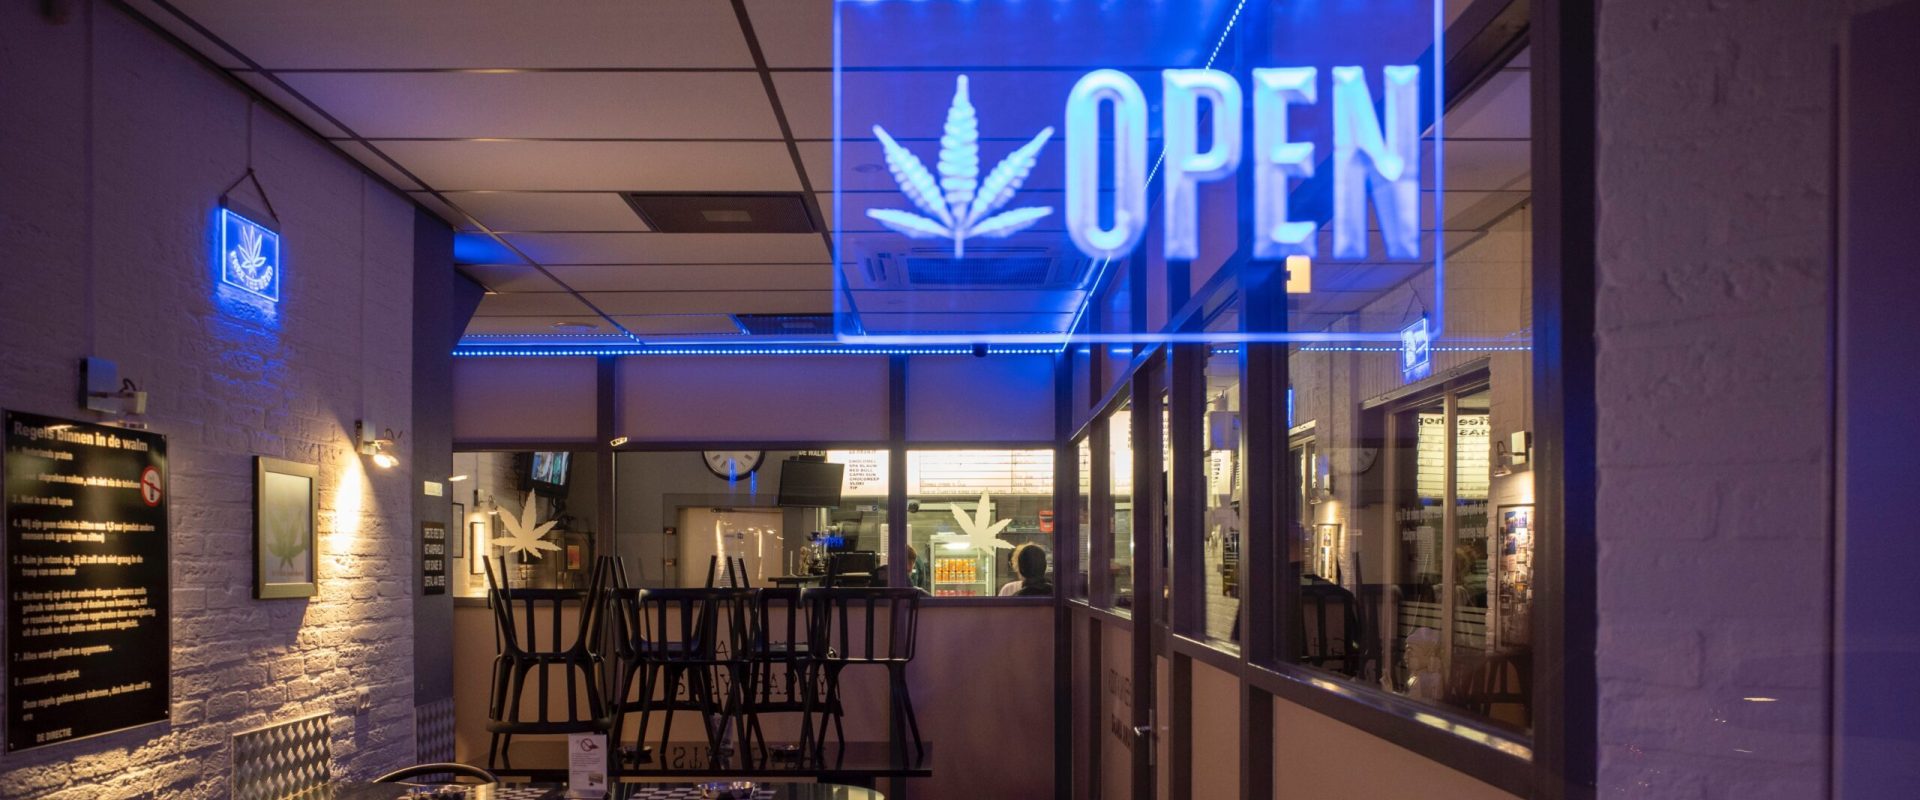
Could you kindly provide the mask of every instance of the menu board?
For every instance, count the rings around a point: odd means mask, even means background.
[[[444,523],[427,521],[421,523],[422,537],[422,555],[421,562],[423,592],[428,595],[444,594],[447,589],[447,531]]]
[[[6,613],[7,751],[14,751],[165,720],[169,713],[168,508],[165,438],[156,434],[5,411],[4,504],[7,570]]]

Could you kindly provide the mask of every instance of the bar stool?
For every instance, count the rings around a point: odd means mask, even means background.
[[[604,562],[594,565],[587,590],[507,588],[505,565],[483,557],[489,588],[489,602],[495,617],[497,646],[487,728],[490,735],[488,769],[511,769],[509,749],[514,735],[559,735],[575,733],[604,733],[612,721],[600,689],[602,601],[608,569]],[[566,704],[557,709],[552,694],[555,671],[565,680]],[[535,710],[529,715],[522,702],[530,680],[536,687]],[[570,610],[577,616],[570,638],[563,618]]]
[[[807,591],[803,596],[808,628],[809,684],[820,678],[825,688],[821,697],[806,696],[804,718],[810,725],[816,705],[824,717],[830,717],[843,747],[845,743],[840,675],[850,666],[882,666],[888,671],[891,706],[889,739],[893,738],[903,717],[917,752],[925,755],[904,671],[914,658],[920,590],[910,587],[872,587],[868,588],[826,588]],[[815,747],[824,747],[827,721],[822,718]]]
[[[616,589],[615,602],[621,666],[614,691],[612,729],[623,732],[625,716],[636,710],[642,715],[633,748],[638,752],[643,745],[653,711],[666,713],[657,753],[666,753],[674,711],[699,711],[710,747],[710,759],[717,761],[722,753],[728,720],[736,720],[741,741],[756,721],[739,716],[753,677],[745,662],[751,636],[749,619],[752,591],[742,589],[696,588],[688,589]],[[636,680],[640,691],[633,694]]]

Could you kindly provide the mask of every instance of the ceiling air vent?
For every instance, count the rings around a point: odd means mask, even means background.
[[[834,317],[830,314],[735,314],[736,318],[743,329],[751,336],[831,336],[834,331]]]
[[[621,195],[645,223],[656,233],[814,233],[820,231],[801,193],[664,193],[626,192]]]

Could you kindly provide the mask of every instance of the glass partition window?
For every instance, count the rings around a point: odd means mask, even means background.
[[[1133,457],[1130,403],[1124,403],[1107,416],[1109,473],[1109,497],[1106,512],[1111,526],[1112,544],[1107,569],[1113,608],[1131,608],[1133,600]]]
[[[452,505],[445,541],[447,584],[456,597],[482,597],[487,590],[486,565],[490,558],[498,577],[503,574],[510,585],[538,588],[576,588],[585,586],[595,557],[598,502],[593,477],[597,455],[589,451],[466,452],[454,454],[454,479],[447,482]],[[533,533],[551,521],[554,525],[536,537]]]
[[[1533,373],[1531,150],[1525,73],[1493,73],[1482,90],[1491,101],[1456,104],[1445,122],[1448,134],[1494,137],[1485,108],[1501,108],[1498,137],[1436,152],[1448,163],[1424,176],[1424,194],[1442,199],[1441,236],[1421,248],[1444,260],[1445,292],[1437,295],[1430,264],[1409,265],[1407,278],[1324,293],[1322,284],[1351,265],[1315,264],[1308,291],[1288,294],[1288,323],[1297,331],[1326,332],[1329,343],[1302,342],[1287,351],[1290,395],[1288,574],[1277,639],[1284,659],[1331,680],[1344,680],[1454,712],[1494,730],[1524,737],[1533,727],[1531,615],[1534,585]],[[1401,330],[1401,341],[1352,347],[1340,341],[1346,333],[1365,330]],[[1468,159],[1471,169],[1454,169],[1454,158]]]
[[[1238,650],[1241,582],[1241,551],[1244,526],[1243,438],[1240,414],[1241,406],[1239,352],[1237,347],[1213,348],[1205,365],[1205,378],[1202,447],[1205,454],[1204,477],[1206,486],[1203,555],[1205,571],[1204,638],[1232,650]]]
[[[938,597],[1053,596],[1053,554],[1056,547],[1053,486],[1054,450],[920,450],[907,453],[908,534],[913,584]]]

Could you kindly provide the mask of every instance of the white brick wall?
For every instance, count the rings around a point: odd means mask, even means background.
[[[1601,796],[1644,798],[1812,798],[1826,796],[1831,531],[1828,518],[1831,171],[1834,58],[1846,14],[1881,0],[1766,0],[1737,3],[1612,0],[1600,4],[1598,381],[1600,487],[1598,576]]]
[[[34,3],[0,6],[0,254],[0,407],[76,418],[77,361],[89,353],[114,360],[151,395],[149,424],[167,437],[172,467],[172,723],[0,757],[0,796],[22,798],[225,797],[230,733],[322,710],[333,713],[334,774],[365,777],[412,760],[411,475],[403,468],[371,475],[348,441],[361,416],[405,432],[410,426],[412,207],[327,146],[264,110],[254,112],[254,163],[284,223],[285,285],[275,320],[220,299],[214,288],[212,219],[219,193],[246,169],[248,100],[241,92],[111,6],[79,3],[73,23],[54,27],[36,16]],[[320,595],[312,600],[251,600],[252,461],[259,454],[321,464]],[[371,691],[371,712],[355,714],[355,688]]]

